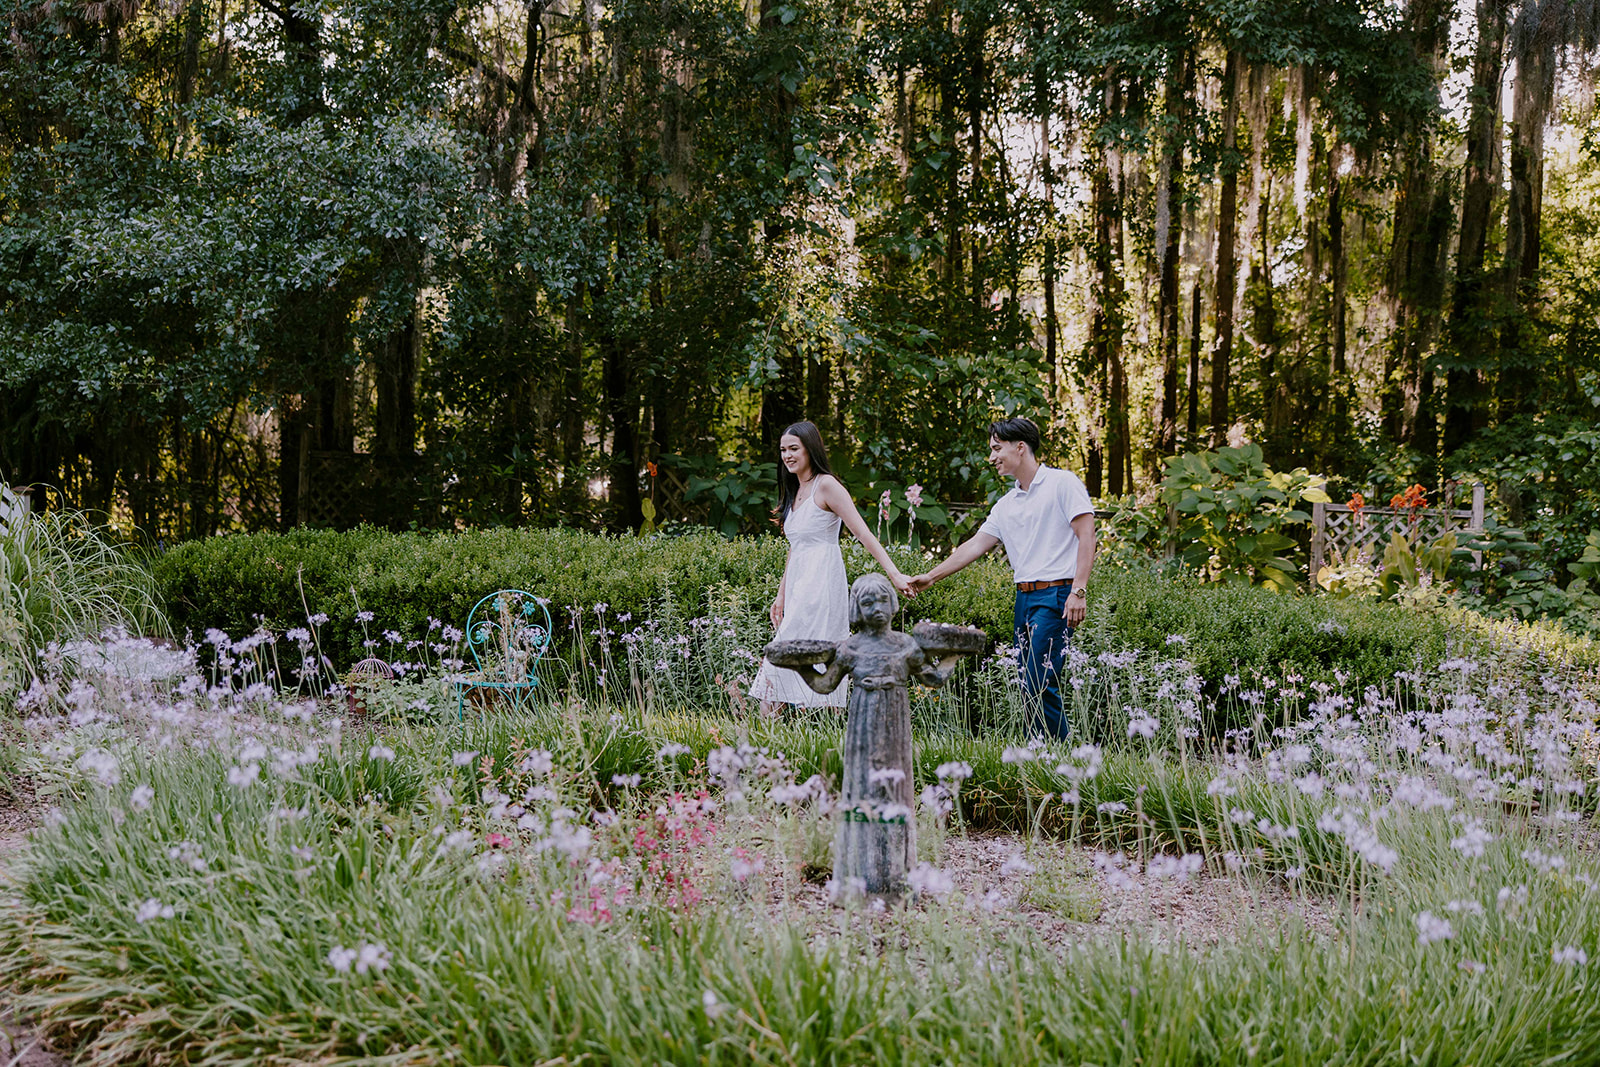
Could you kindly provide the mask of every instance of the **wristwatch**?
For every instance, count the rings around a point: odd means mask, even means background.
[[[1081,599],[1086,599],[1086,587],[1079,586],[1073,589],[1069,595]]]

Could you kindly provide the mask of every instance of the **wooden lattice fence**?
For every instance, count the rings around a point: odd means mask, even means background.
[[[301,455],[297,521],[299,525],[343,529],[365,522],[400,530],[412,522],[430,518],[424,505],[431,501],[433,512],[437,513],[438,473],[424,456],[393,457],[374,454],[307,449]]]
[[[1408,509],[1365,507],[1358,510],[1342,503],[1313,504],[1310,574],[1315,577],[1330,555],[1348,556],[1353,549],[1362,549],[1369,555],[1381,551],[1393,533],[1398,532],[1412,539],[1430,543],[1451,532],[1477,534],[1483,532],[1485,516],[1485,489],[1481,483],[1474,483],[1471,509],[1424,508]],[[1481,567],[1481,553],[1474,553],[1474,559]]]

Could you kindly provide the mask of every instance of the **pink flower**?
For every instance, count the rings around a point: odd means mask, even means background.
[[[486,841],[490,848],[506,848],[510,846],[512,842],[510,837],[504,834],[496,832],[492,832],[487,835]]]
[[[921,507],[922,501],[922,487],[918,484],[913,484],[907,488],[905,494],[908,505],[913,508]]]
[[[891,490],[885,489],[881,495],[879,502],[879,514],[880,522],[888,520],[891,501]]]

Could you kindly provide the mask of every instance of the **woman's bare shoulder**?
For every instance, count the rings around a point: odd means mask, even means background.
[[[820,494],[818,498],[835,496],[833,495],[845,492],[841,482],[834,474],[818,474],[816,478],[816,492]]]

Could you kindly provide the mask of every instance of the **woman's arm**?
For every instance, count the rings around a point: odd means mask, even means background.
[[[784,571],[776,597],[769,607],[769,616],[775,631],[781,624],[784,613],[788,563],[789,563],[787,552]]]
[[[816,492],[818,504],[839,517],[850,532],[872,555],[896,589],[903,595],[914,595],[909,582],[865,523],[846,490],[838,480],[831,476],[819,476]]]

